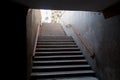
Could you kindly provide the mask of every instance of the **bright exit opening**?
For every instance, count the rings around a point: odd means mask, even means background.
[[[42,9],[40,10],[41,12],[41,19],[42,23],[59,23],[60,19],[62,16],[64,12],[63,10],[46,10]]]

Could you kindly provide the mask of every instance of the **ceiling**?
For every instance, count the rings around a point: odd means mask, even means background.
[[[117,3],[116,2],[120,1],[120,0],[13,0],[15,1],[25,5],[31,8],[40,9],[50,9],[65,10],[74,10],[89,11],[97,11],[102,10],[112,5],[113,4]]]

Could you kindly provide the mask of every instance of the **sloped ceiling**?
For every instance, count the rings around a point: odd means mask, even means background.
[[[120,1],[120,0],[13,0],[15,1],[25,5],[31,8],[40,9],[55,9],[62,10],[60,9],[65,10],[74,10],[89,11],[97,11],[102,10],[114,4],[119,1]]]

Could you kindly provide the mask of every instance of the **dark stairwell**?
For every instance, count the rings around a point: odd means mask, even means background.
[[[61,20],[62,28],[63,26],[65,33],[66,31],[66,35],[71,36],[74,40],[76,44],[85,56],[86,59],[96,73],[98,78],[101,80],[110,79],[115,78],[119,80],[118,74],[119,72],[118,64],[113,66],[112,63],[113,65],[112,59],[115,60],[115,58],[114,57],[108,58],[100,58],[102,55],[102,57],[106,57],[111,56],[116,46],[117,48],[115,49],[119,48],[119,44],[116,45],[112,43],[112,38],[118,43],[117,41],[119,40],[118,33],[117,35],[119,28],[119,16],[114,17],[109,19],[105,19],[102,13],[100,12],[93,12],[75,11],[68,11],[62,16]],[[85,47],[82,45],[83,44],[78,42],[82,42],[77,39],[75,34],[72,33],[74,33],[72,27],[76,29],[78,35],[82,35],[81,36],[86,44],[91,48],[95,55],[94,59],[91,58],[88,51],[86,51]],[[51,33],[43,36],[51,36],[49,35],[53,33],[50,32],[51,30],[54,34],[55,31],[56,35],[57,33],[58,32],[53,30],[56,28],[52,28],[50,29],[52,30],[48,29],[46,30],[50,30],[50,31],[45,31],[46,29],[41,29],[41,31],[47,32]],[[114,45],[113,49],[110,50],[113,50],[112,52],[110,52],[109,47],[112,47],[110,46],[106,46],[109,45]],[[107,47],[102,48],[101,41],[104,41],[102,43]],[[111,34],[111,37],[104,37],[109,34],[107,33]],[[118,55],[118,51],[120,50],[116,50],[115,54]],[[113,25],[116,26],[114,29]],[[111,54],[111,55],[108,55],[109,52]],[[108,68],[105,66],[109,66]],[[105,39],[106,42],[104,42]],[[110,29],[107,28],[109,27]],[[116,60],[118,59],[117,57]],[[40,34],[42,34],[41,32]],[[114,31],[111,31],[112,30]],[[109,44],[108,42],[109,41]],[[111,75],[113,76],[110,76]],[[111,77],[113,78],[110,78]],[[110,43],[111,42],[111,44]]]
[[[65,10],[63,9],[72,10],[83,10],[94,11],[96,12],[94,13],[82,15],[81,19],[78,15],[80,14],[75,14],[78,16],[71,15],[73,16],[69,17],[71,19],[66,19],[67,23],[65,26],[69,25],[69,24],[76,28],[76,29],[83,37],[85,41],[91,48],[95,53],[95,57],[94,61],[96,61],[96,69],[100,80],[120,80],[120,75],[119,77],[120,71],[120,63],[119,65],[120,58],[119,60],[120,54],[120,40],[119,29],[120,24],[119,22],[120,18],[119,14],[117,17],[116,12],[117,10],[119,13],[119,5],[118,7],[113,9],[108,7],[110,7],[113,3],[112,4],[112,0],[110,5],[106,5],[105,7],[104,2],[105,3],[109,3],[109,1],[107,0],[99,0],[98,3],[92,3],[93,7],[88,7],[86,3],[81,3],[80,1],[82,0],[78,0],[77,6],[74,1],[71,0],[68,4],[68,2],[63,2],[63,6],[60,6],[59,1],[63,0],[54,0],[52,2],[44,3],[43,6],[41,2],[41,6],[37,6],[35,7],[41,9],[39,8],[56,9],[60,9]],[[2,34],[7,38],[1,38],[4,39],[4,45],[10,45],[10,46],[6,51],[6,46],[5,49],[6,62],[2,62],[4,63],[10,63],[9,67],[8,68],[8,64],[6,64],[7,68],[4,69],[11,73],[10,74],[8,78],[14,80],[28,80],[30,76],[26,77],[28,73],[29,76],[30,71],[26,70],[32,66],[30,66],[31,58],[32,54],[30,53],[27,55],[26,51],[28,50],[33,53],[33,47],[32,49],[34,42],[34,37],[37,29],[32,27],[37,25],[38,24],[31,26],[26,26],[26,18],[27,12],[29,8],[33,8],[33,6],[35,6],[34,2],[31,0],[23,1],[25,0],[19,0],[27,3],[30,1],[34,5],[32,6],[25,4],[23,6],[22,2],[18,3],[17,2],[5,1],[6,6],[3,6],[4,10],[2,10],[3,12],[4,20],[3,18],[4,25],[3,30],[8,34]],[[107,15],[111,18],[106,19],[101,13],[95,11],[100,11],[101,11],[106,8],[108,9],[104,11],[105,15]],[[99,10],[95,7],[97,4],[102,5],[100,6],[104,5],[104,6],[104,7]],[[84,48],[79,48],[82,50],[83,54],[88,52],[84,50],[86,49]],[[55,4],[53,3],[55,2],[59,6],[52,5],[51,3]],[[83,4],[83,8],[81,5],[78,7],[79,4]],[[111,16],[113,12],[115,16]],[[26,46],[26,44],[27,43],[30,45]],[[103,2],[99,4],[99,2],[99,1]],[[10,38],[9,38],[5,36],[10,36]],[[4,79],[7,78],[7,77],[4,77]],[[37,1],[39,0],[35,0],[33,1]],[[42,1],[44,0],[40,0],[38,1]],[[49,4],[49,6],[46,5]],[[73,20],[73,22],[70,21]],[[31,23],[28,24],[31,25]],[[68,28],[70,27],[65,27]],[[6,76],[6,72],[5,75]]]

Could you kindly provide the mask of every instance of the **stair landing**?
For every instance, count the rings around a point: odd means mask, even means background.
[[[42,27],[41,29],[43,29],[39,31],[41,31],[40,34],[42,36],[66,36],[66,32],[65,34],[63,27],[58,23],[44,23],[43,22]]]

